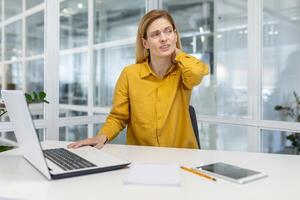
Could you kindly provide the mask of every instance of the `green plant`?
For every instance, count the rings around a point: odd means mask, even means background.
[[[38,93],[37,92],[33,92],[32,95],[28,93],[25,93],[26,102],[29,104],[36,103],[45,103],[49,104],[49,102],[45,99],[46,97],[46,93],[43,91],[42,91]],[[5,106],[5,104],[4,103],[0,103],[0,117],[6,113],[7,112]]]
[[[29,104],[36,103],[45,103],[49,104],[49,102],[45,99],[46,97],[46,93],[42,91],[38,93],[37,92],[33,92],[32,95],[28,93],[25,93],[26,102]],[[0,103],[0,117],[6,113],[7,111],[4,103]],[[11,149],[15,147],[9,146],[0,145],[0,152],[6,151]]]
[[[0,148],[0,152],[3,152],[9,150],[13,148],[12,146],[5,146],[1,145]]]
[[[31,94],[33,95],[31,95],[27,93],[25,93],[25,95],[27,103],[45,103],[49,104],[49,103],[46,99],[45,101],[46,93],[42,91],[38,93],[34,92]]]
[[[281,112],[292,119],[297,122],[300,122],[300,99],[298,95],[295,91],[293,91],[293,95],[295,99],[295,103],[291,106],[276,105],[274,108],[276,111],[280,111]],[[300,150],[300,133],[296,132],[289,135],[285,137],[289,140],[290,140],[293,147],[296,148],[297,154],[299,154]]]

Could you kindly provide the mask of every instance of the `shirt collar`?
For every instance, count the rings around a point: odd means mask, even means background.
[[[151,74],[155,75],[154,74],[154,73],[149,65],[148,60],[148,58],[146,61],[142,63],[140,73],[140,78],[144,78],[150,75]]]
[[[142,64],[140,72],[140,78],[144,78],[149,76],[151,74],[155,76],[156,76],[155,73],[154,73],[149,65],[149,61],[148,59]],[[173,64],[172,66],[167,72],[165,76],[169,75],[168,74],[172,75],[176,75],[176,70],[175,70],[177,67],[176,63],[175,65]]]
[[[169,70],[167,71],[166,75],[170,74],[171,75],[176,75],[176,72],[177,64],[173,63],[173,64]]]

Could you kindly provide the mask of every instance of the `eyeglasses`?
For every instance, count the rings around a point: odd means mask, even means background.
[[[157,30],[150,33],[150,37],[153,39],[158,39],[162,36],[162,32],[165,36],[170,36],[176,31],[171,28],[173,27],[165,27],[167,28],[163,29],[163,31]]]

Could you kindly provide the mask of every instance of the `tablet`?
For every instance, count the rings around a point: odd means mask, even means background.
[[[234,165],[226,164],[227,163],[217,162],[219,163],[215,163],[207,165],[196,167],[196,169],[200,170],[203,172],[213,176],[221,178],[227,180],[237,183],[242,184],[256,180],[266,177],[267,177],[267,175],[263,173],[256,171],[244,168],[239,167]]]

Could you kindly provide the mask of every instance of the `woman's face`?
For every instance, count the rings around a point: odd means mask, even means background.
[[[148,28],[146,33],[147,35],[147,39],[143,39],[143,44],[145,48],[150,50],[151,58],[155,58],[170,57],[175,50],[176,49],[177,35],[171,24],[167,19],[163,18],[158,18],[150,24]]]

